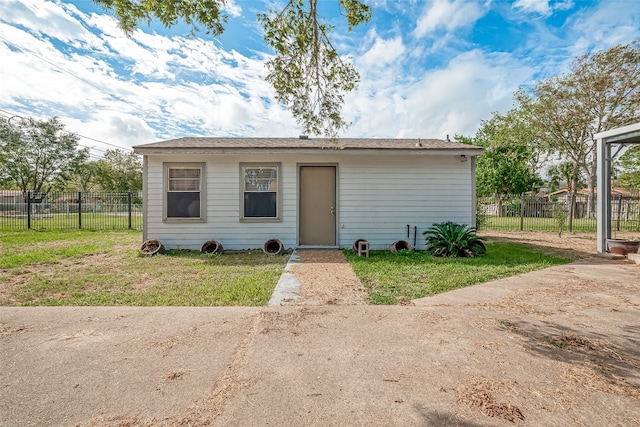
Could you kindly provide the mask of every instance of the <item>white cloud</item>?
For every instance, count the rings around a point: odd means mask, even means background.
[[[250,54],[224,49],[216,42],[199,38],[160,35],[138,29],[127,39],[112,17],[83,13],[67,3],[36,0],[25,0],[24,5],[0,0],[0,82],[0,109],[43,117],[59,115],[70,131],[125,146],[188,135],[239,136],[292,136],[301,132],[288,111],[274,100],[274,91],[265,80],[264,60],[269,56],[252,44]],[[522,42],[510,53],[491,53],[492,46],[472,46],[455,31],[472,26],[491,7],[489,3],[454,0],[430,0],[419,19],[411,16],[419,6],[413,3],[402,19],[387,20],[386,27],[376,25],[356,38],[338,33],[341,51],[351,51],[356,68],[362,73],[359,91],[348,95],[344,111],[346,119],[355,122],[346,135],[366,137],[442,137],[457,134],[471,135],[492,111],[507,111],[511,106],[513,91],[540,74],[556,75],[575,55],[640,38],[640,11],[629,11],[621,16],[614,3],[603,2],[570,15],[561,29],[547,25],[544,19],[534,19],[526,35],[511,31]],[[524,10],[502,5],[493,12],[521,16]],[[428,40],[411,37],[411,24],[416,24],[415,35],[425,36],[439,35]],[[396,4],[376,0],[392,13],[398,12]],[[552,9],[568,3],[548,3]]]
[[[228,0],[222,5],[222,9],[229,14],[229,16],[236,18],[240,17],[242,14],[242,9],[237,3],[235,0]]]
[[[265,82],[264,55],[245,56],[235,51],[225,51],[213,41],[179,36],[169,37],[136,30],[130,39],[124,35],[113,18],[105,15],[87,14],[60,8],[57,3],[45,2],[46,8],[54,10],[67,21],[68,27],[74,31],[56,38],[63,41],[75,37],[94,38],[91,44],[60,47],[49,40],[50,35],[35,28],[0,22],[0,54],[4,60],[0,75],[3,86],[0,104],[23,114],[46,116],[57,115],[69,126],[69,130],[109,142],[130,146],[159,138],[171,138],[190,134],[207,135],[274,134],[297,134],[297,127],[286,110],[273,101],[273,89]],[[27,22],[32,17],[25,8],[15,18]],[[53,26],[46,31],[55,32],[58,26]]]
[[[452,32],[460,28],[470,27],[487,12],[487,5],[482,5],[474,1],[456,0],[433,0],[427,4],[422,14],[418,19],[414,34],[418,38],[426,36],[439,29],[443,29],[448,32]]]
[[[145,142],[153,142],[157,140],[155,133],[151,127],[141,118],[117,111],[105,110],[91,112],[91,116],[83,120],[68,117],[64,119],[66,129],[80,135],[87,136],[94,139],[85,139],[81,137],[80,142],[83,146],[93,147],[99,150],[98,155],[102,152],[109,149],[115,149],[114,145],[124,148]],[[99,140],[108,142],[113,145],[106,145],[94,140]],[[96,150],[91,152],[95,154]]]
[[[533,12],[545,15],[549,14],[551,11],[551,7],[549,4],[549,0],[518,0],[514,3],[513,7],[528,12]]]
[[[491,111],[504,111],[510,108],[513,93],[523,79],[529,79],[534,70],[520,64],[507,54],[488,54],[475,50],[457,55],[443,68],[427,72],[413,83],[400,84],[371,79],[371,75],[365,74],[358,94],[349,98],[349,103],[346,110],[354,124],[348,133],[353,136],[372,137],[433,137],[444,138],[448,133],[451,137],[455,134],[473,135],[481,120],[487,119]]]
[[[519,9],[525,12],[536,13],[544,16],[548,16],[555,10],[566,10],[573,7],[573,1],[571,0],[553,2],[550,0],[517,0],[513,5],[514,8]]]
[[[83,25],[70,15],[78,10],[72,5],[61,5],[56,3],[33,0],[5,0],[0,3],[0,19],[6,22],[25,27],[35,34],[57,39],[63,42],[71,44],[76,47],[86,46],[92,48],[96,48],[100,45],[97,37],[89,32]]]
[[[600,2],[594,10],[578,12],[567,21],[573,41],[570,52],[573,57],[592,50],[605,50],[616,44],[626,44],[634,40],[640,39],[640,8],[631,8],[622,13],[619,4],[612,2]]]
[[[359,59],[363,66],[370,67],[381,67],[394,62],[404,55],[405,51],[405,47],[403,43],[402,38],[398,36],[392,39],[386,40],[376,37],[374,45]]]
[[[89,57],[79,57],[79,62],[71,62],[47,40],[37,38],[29,34],[21,32],[13,27],[8,27],[0,23],[0,33],[7,35],[9,40],[15,40],[16,44],[0,44],[0,54],[4,61],[1,77],[3,84],[2,96],[3,100],[18,99],[33,103],[51,104],[63,104],[74,101],[84,102],[101,95],[97,89],[80,81],[69,74],[84,75],[90,82],[93,73],[100,70],[106,65]],[[17,50],[11,49],[7,46],[20,46]],[[66,68],[58,68],[62,64],[66,64]]]

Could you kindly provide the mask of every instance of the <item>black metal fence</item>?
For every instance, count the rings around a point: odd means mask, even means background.
[[[0,231],[26,230],[69,229],[108,230],[142,229],[142,194],[137,192],[116,193],[112,192],[50,192],[46,193],[6,191],[0,191]],[[595,199],[592,207],[587,196],[579,194],[575,196],[566,194],[553,197],[543,197],[527,195],[514,195],[497,198],[479,198],[477,208],[477,224],[479,230],[532,231],[574,231],[595,232],[597,228],[595,213]],[[640,193],[628,196],[614,195],[611,200],[612,214],[612,230],[640,232]]]
[[[588,196],[580,194],[574,195],[565,194],[552,197],[545,197],[526,195],[514,195],[501,197],[479,198],[477,209],[477,221],[478,229],[514,231],[570,231],[593,232],[597,231],[595,198],[590,202]],[[624,195],[612,195],[611,201],[612,217],[612,230],[623,231],[640,232],[640,194]]]
[[[53,229],[121,230],[126,229],[142,229],[142,193],[134,192],[117,193],[111,192],[57,192],[39,193],[30,191],[23,193],[12,191],[0,192],[0,230],[17,230],[34,229],[38,230]]]

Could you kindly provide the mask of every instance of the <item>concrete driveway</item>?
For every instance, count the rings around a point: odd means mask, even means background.
[[[591,258],[574,263],[471,287],[416,301],[414,306],[304,306],[248,308],[134,308],[130,307],[0,308],[0,426],[151,425],[351,425],[566,426],[570,425],[619,426],[640,425],[640,266]]]

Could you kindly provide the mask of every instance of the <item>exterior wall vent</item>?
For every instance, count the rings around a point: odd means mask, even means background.
[[[305,140],[309,139],[309,136],[307,135],[299,135],[299,139],[301,139]]]

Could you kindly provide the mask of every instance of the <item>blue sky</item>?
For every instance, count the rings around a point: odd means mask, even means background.
[[[0,115],[27,115],[43,118],[59,116],[68,130],[82,135],[81,145],[93,147],[94,158],[113,145],[124,147],[183,136],[297,136],[301,131],[287,110],[274,100],[272,88],[263,80],[266,73],[263,63],[272,53],[263,43],[255,14],[283,6],[281,1],[226,1],[229,20],[225,34],[216,40],[203,33],[191,38],[183,25],[168,30],[157,24],[143,25],[129,38],[125,37],[112,17],[88,0],[62,1],[28,0],[1,0],[0,13]],[[488,119],[493,111],[506,112],[512,105],[512,95],[520,86],[531,87],[536,81],[567,71],[574,57],[640,39],[640,3],[636,0],[486,0],[366,0],[373,9],[372,22],[349,33],[335,0],[320,0],[322,14],[335,26],[334,42],[341,54],[351,57],[362,78],[358,89],[347,97],[343,114],[353,125],[340,136],[442,138],[448,135],[473,135],[483,119]]]

